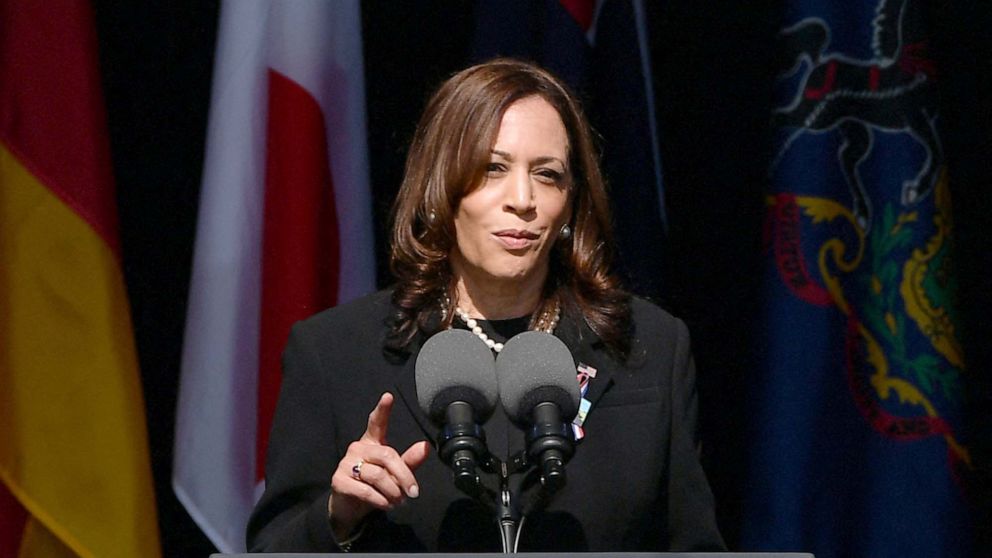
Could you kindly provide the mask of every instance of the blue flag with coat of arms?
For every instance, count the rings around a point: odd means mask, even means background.
[[[972,539],[964,481],[972,465],[963,432],[963,378],[965,371],[954,305],[955,281],[951,263],[952,215],[940,136],[936,83],[939,76],[927,37],[925,3],[920,0],[791,0],[781,34],[778,94],[773,114],[776,141],[770,177],[765,233],[767,266],[760,373],[755,379],[752,448],[742,546],[748,550],[812,551],[818,558],[970,556]]]

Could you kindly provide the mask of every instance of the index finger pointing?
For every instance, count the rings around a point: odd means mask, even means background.
[[[384,392],[380,398],[376,406],[369,415],[367,429],[362,438],[362,440],[385,445],[389,419],[394,400],[393,395],[388,392]]]

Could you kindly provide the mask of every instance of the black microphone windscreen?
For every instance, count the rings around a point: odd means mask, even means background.
[[[529,331],[515,336],[505,343],[496,360],[496,368],[500,399],[509,417],[518,423],[528,423],[533,409],[538,403],[549,402],[557,404],[564,420],[571,421],[577,413],[580,397],[575,364],[569,349],[562,341],[548,333]]]
[[[442,423],[447,406],[454,401],[463,401],[470,404],[479,422],[486,420],[493,412],[498,396],[498,388],[492,351],[473,334],[464,330],[453,329],[440,332],[432,336],[423,345],[416,360],[415,373],[418,402],[422,410],[436,423]]]

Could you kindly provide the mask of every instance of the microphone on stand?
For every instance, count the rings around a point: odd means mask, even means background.
[[[574,439],[570,425],[578,411],[580,396],[574,361],[569,350],[562,341],[548,333],[529,331],[515,336],[505,343],[496,360],[496,371],[500,399],[507,414],[512,420],[526,428],[527,457],[540,467],[542,485],[552,494],[566,484],[565,464],[574,453]]]
[[[438,453],[444,463],[453,469],[456,486],[467,494],[480,498],[483,494],[477,469],[480,462],[485,463],[489,455],[481,425],[492,415],[498,396],[498,390],[493,353],[469,331],[453,329],[437,333],[426,341],[419,353],[415,366],[416,387],[419,406],[432,421],[442,429],[438,442]]]

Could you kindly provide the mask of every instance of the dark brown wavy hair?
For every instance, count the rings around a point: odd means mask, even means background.
[[[451,324],[453,312],[442,312],[443,300],[456,300],[449,255],[456,244],[454,218],[460,199],[482,183],[504,112],[513,102],[533,96],[541,97],[558,111],[567,133],[568,145],[569,202],[573,210],[570,223],[573,233],[570,239],[560,239],[554,246],[541,305],[533,312],[536,317],[560,302],[563,315],[575,320],[584,320],[614,354],[626,359],[630,343],[630,319],[629,296],[610,269],[613,245],[609,203],[592,131],[576,98],[560,80],[536,65],[512,59],[498,59],[465,69],[444,82],[429,101],[416,130],[406,161],[405,174],[394,207],[390,267],[397,281],[392,298],[397,311],[392,321],[386,348],[404,350],[418,334],[430,335]]]

